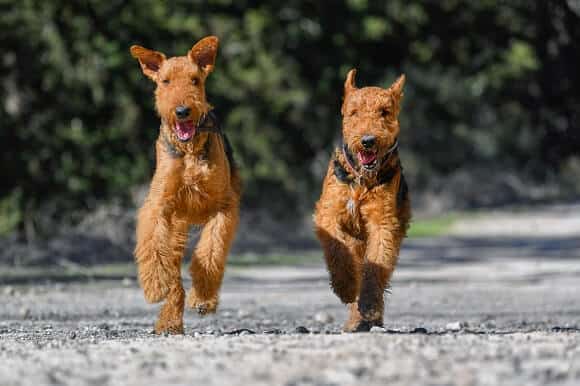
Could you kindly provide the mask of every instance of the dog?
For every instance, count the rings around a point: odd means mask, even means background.
[[[189,229],[193,225],[203,225],[198,243],[192,256],[190,271],[193,282],[186,304],[202,315],[215,312],[218,305],[218,299],[228,253],[238,225],[241,183],[228,139],[222,131],[216,116],[206,98],[205,86],[206,78],[213,71],[219,42],[216,36],[208,36],[197,42],[185,56],[167,58],[163,53],[135,45],[130,48],[131,55],[138,60],[143,73],[156,84],[155,103],[161,122],[156,148],[156,168],[147,197],[138,213],[134,255],[137,263],[139,281],[147,301],[153,303],[165,300],[155,326],[155,333],[182,334],[185,293],[181,280],[181,264]]]
[[[344,98],[341,111],[343,145],[335,151],[324,180],[321,196],[316,205],[314,217],[315,231],[323,249],[333,291],[349,308],[349,317],[343,328],[346,332],[367,331],[374,326],[383,326],[384,292],[388,290],[389,282],[396,265],[402,241],[405,236],[411,216],[409,192],[403,173],[398,150],[398,137],[400,130],[398,119],[406,76],[402,75],[387,89],[372,87],[357,88],[355,81],[356,70],[352,69],[348,74],[344,86]]]

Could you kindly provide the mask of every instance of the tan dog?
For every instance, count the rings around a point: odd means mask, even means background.
[[[405,79],[403,75],[388,89],[373,87],[357,88],[355,84],[355,69],[348,73],[344,88],[344,100],[342,108],[343,124],[343,146],[337,150],[329,165],[323,186],[322,195],[316,206],[315,221],[317,235],[322,245],[334,292],[345,303],[349,305],[350,315],[344,329],[348,331],[367,331],[373,326],[383,326],[384,294],[396,264],[402,240],[405,236],[411,214],[407,187],[402,172],[398,151],[399,122],[398,118]]]
[[[188,305],[202,314],[215,312],[227,257],[238,224],[241,184],[232,156],[230,146],[206,100],[205,87],[206,78],[213,71],[219,40],[211,35],[199,41],[185,56],[166,58],[164,54],[138,46],[131,46],[131,54],[138,59],[144,74],[156,83],[155,102],[161,121],[160,133],[156,143],[156,168],[148,195],[138,215],[135,255],[139,273],[139,279],[146,298],[150,303],[165,300],[155,327],[157,333],[183,333],[183,316],[185,295],[181,280],[181,262],[190,225],[204,225],[199,242],[192,257],[190,269],[193,285],[188,297]]]

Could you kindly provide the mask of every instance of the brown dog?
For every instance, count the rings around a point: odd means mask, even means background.
[[[354,80],[356,71],[352,69],[348,74],[345,84],[342,110],[343,122],[343,146],[337,150],[330,164],[325,178],[321,197],[316,206],[315,221],[317,235],[322,245],[331,280],[331,286],[338,297],[349,306],[350,317],[344,327],[345,331],[367,331],[373,326],[382,326],[384,307],[383,295],[396,265],[401,243],[405,236],[410,218],[410,203],[397,148],[399,129],[398,117],[405,78],[403,74],[388,90],[375,87],[357,88]]]
[[[215,312],[227,257],[239,221],[240,180],[232,158],[231,148],[206,100],[205,89],[206,78],[213,69],[218,46],[218,38],[210,36],[201,40],[184,56],[166,59],[164,54],[138,46],[131,46],[131,54],[138,59],[144,74],[156,83],[155,102],[161,121],[160,133],[156,143],[156,168],[148,195],[138,214],[135,256],[138,267],[140,283],[148,302],[159,302],[166,298],[155,327],[156,333],[183,333],[183,315],[185,295],[181,280],[181,262],[190,225],[204,225],[199,242],[192,257],[190,269],[193,285],[188,297],[188,306],[203,314]]]

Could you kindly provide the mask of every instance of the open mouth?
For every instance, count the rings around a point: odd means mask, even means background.
[[[180,141],[185,142],[189,140],[194,136],[196,131],[196,127],[193,120],[187,120],[183,121],[178,121],[175,123],[174,130],[176,135]]]
[[[376,152],[368,151],[361,151],[357,153],[358,160],[362,167],[367,170],[371,170],[375,168],[377,165],[377,154]]]

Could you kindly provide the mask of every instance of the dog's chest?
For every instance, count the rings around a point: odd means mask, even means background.
[[[191,156],[187,155],[189,156],[185,156],[183,161],[184,165],[182,176],[183,184],[187,186],[196,190],[202,189],[204,185],[206,185],[208,180],[211,173],[210,167],[207,160],[201,158],[196,156]]]
[[[353,233],[362,233],[364,229],[364,226],[361,215],[361,208],[363,204],[365,204],[369,191],[361,187],[350,187],[343,197],[343,208],[341,221],[345,227],[349,229]]]
[[[180,197],[182,203],[192,215],[197,215],[212,212],[218,204],[228,192],[228,181],[229,175],[219,163],[212,162],[210,160],[193,155],[186,155],[183,160],[183,167],[181,175],[182,182],[181,186]]]

